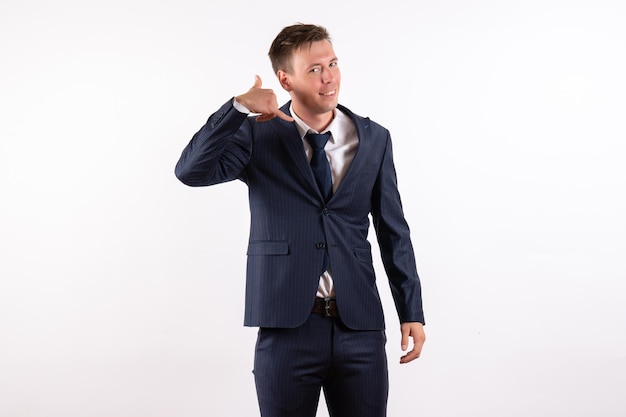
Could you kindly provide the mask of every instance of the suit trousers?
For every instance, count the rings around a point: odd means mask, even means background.
[[[257,394],[262,417],[315,417],[320,397],[320,390],[323,389],[330,417],[386,417],[388,390],[388,372],[385,348],[386,338],[384,330],[368,331],[350,330],[339,319],[312,313],[302,326],[295,328],[259,328],[254,363],[254,372]]]

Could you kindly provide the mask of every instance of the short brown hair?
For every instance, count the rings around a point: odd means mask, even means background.
[[[326,28],[317,25],[299,23],[286,27],[281,30],[272,43],[268,54],[274,71],[276,74],[280,69],[289,72],[292,70],[291,65],[291,59],[293,52],[306,44],[312,44],[313,42],[325,40],[331,43],[331,38]]]

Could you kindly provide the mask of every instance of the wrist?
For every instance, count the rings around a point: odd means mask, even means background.
[[[238,97],[239,96],[235,97],[233,101],[233,105],[237,111],[247,114],[251,113],[250,109],[245,105],[239,101]]]

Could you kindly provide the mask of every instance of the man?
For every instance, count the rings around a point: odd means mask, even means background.
[[[250,90],[225,103],[194,136],[183,152],[176,167],[176,176],[189,186],[205,186],[238,179],[248,184],[251,219],[246,282],[245,325],[260,327],[255,351],[254,372],[261,415],[268,417],[288,416],[315,417],[322,387],[330,414],[334,417],[378,417],[386,415],[388,384],[383,311],[376,285],[370,246],[367,237],[371,214],[401,325],[401,349],[406,352],[411,338],[414,347],[399,360],[403,364],[418,358],[425,340],[420,284],[409,234],[398,193],[389,131],[374,122],[356,115],[338,103],[341,77],[337,59],[327,29],[313,25],[298,24],[284,28],[272,43],[269,55],[280,85],[290,94],[291,101],[279,109],[274,91],[263,88],[259,76]]]

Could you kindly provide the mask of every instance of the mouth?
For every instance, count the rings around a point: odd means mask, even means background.
[[[335,95],[337,90],[335,89],[333,90],[331,90],[327,92],[320,93],[320,95],[325,96],[331,96]]]

